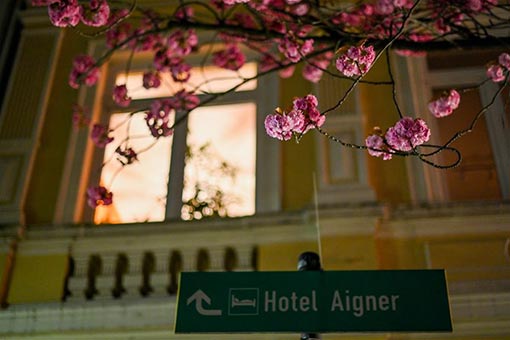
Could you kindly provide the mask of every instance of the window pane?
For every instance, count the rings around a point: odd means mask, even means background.
[[[183,201],[187,202],[195,197],[202,202],[220,201],[224,206],[228,215],[232,217],[255,214],[255,164],[256,142],[256,105],[252,103],[237,104],[205,107],[194,110],[189,117],[189,130],[187,142],[189,151],[185,169],[185,179],[183,195]],[[189,219],[193,217],[183,208],[183,219]],[[194,218],[201,218],[200,213]]]
[[[237,72],[220,68],[215,66],[196,67],[192,69],[189,81],[183,85],[174,82],[168,72],[162,73],[162,82],[160,88],[152,88],[147,90],[143,86],[143,72],[135,72],[129,73],[126,81],[126,73],[120,73],[116,78],[116,85],[126,84],[129,92],[129,96],[133,99],[140,99],[164,97],[168,96],[183,87],[188,90],[192,90],[198,86],[197,94],[202,94],[206,92],[210,92],[219,93],[227,90],[242,82],[241,78],[249,78],[255,76],[257,71],[257,67],[256,63],[247,63]],[[257,86],[257,81],[253,80],[237,88],[236,91],[245,91],[254,90]]]
[[[135,115],[130,119],[127,113],[120,113],[111,115],[110,122],[110,128],[119,127],[110,135],[115,138],[113,142],[107,145],[105,150],[104,163],[101,174],[101,183],[114,193],[113,204],[109,206],[96,208],[94,220],[95,223],[122,223],[164,220],[172,141],[171,137],[155,139],[151,136],[143,115],[139,114]],[[138,155],[138,160],[131,164],[124,166],[119,162],[119,156],[115,151],[119,144],[122,148],[131,147]]]

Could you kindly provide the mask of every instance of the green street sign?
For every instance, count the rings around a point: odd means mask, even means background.
[[[385,332],[392,331],[413,332],[452,331],[448,297],[444,270],[377,270],[373,271],[313,271],[291,272],[182,272],[178,297],[175,333],[232,333],[255,332]]]

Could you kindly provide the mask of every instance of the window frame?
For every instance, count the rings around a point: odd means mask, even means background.
[[[453,67],[444,69],[432,70],[428,69],[426,56],[420,57],[404,57],[394,54],[392,63],[397,73],[399,90],[397,91],[402,108],[406,112],[412,112],[415,116],[426,120],[431,130],[435,132],[438,122],[430,117],[427,106],[434,88],[450,88],[476,86],[487,78],[485,69],[483,65],[475,67]],[[503,100],[500,94],[484,116],[487,124],[487,134],[491,143],[491,147],[501,192],[502,199],[505,200],[510,198],[510,144],[509,129],[498,126],[495,111],[504,110]],[[441,172],[436,171],[426,164],[406,159],[410,181],[411,195],[414,202],[451,202],[450,195],[446,183],[446,179]],[[489,81],[479,88],[481,106],[487,105],[499,86]],[[434,143],[434,135],[432,135],[432,143]]]
[[[266,135],[263,122],[266,114],[278,105],[279,85],[278,74],[269,74],[257,79],[257,88],[246,92],[237,92],[234,97],[227,96],[219,98],[209,105],[221,105],[237,103],[245,101],[253,102],[257,105],[256,122],[256,170],[255,215],[265,213],[280,211],[281,207],[280,152],[280,143]],[[105,150],[94,146],[89,137],[90,129],[73,129],[69,142],[64,173],[62,180],[54,219],[55,223],[93,223],[94,210],[86,206],[86,191],[88,187],[99,183],[100,171],[96,174],[94,164],[101,164]],[[111,113],[120,112],[120,108],[114,105],[111,94],[116,75],[125,71],[125,63],[131,51],[119,51],[114,54],[108,63],[101,68],[102,75],[95,87],[89,88],[81,87],[78,103],[83,107],[90,108],[92,122],[107,123]],[[185,124],[179,124],[175,129],[173,138],[170,169],[171,174],[168,189],[165,221],[180,219],[181,214],[187,122],[187,118]],[[93,41],[89,45],[89,54],[97,59],[107,50],[103,42]],[[131,71],[144,69],[147,64],[144,54],[132,59]],[[145,107],[152,99],[141,99],[131,106]],[[247,62],[254,61],[253,55],[247,54]],[[192,59],[191,63],[200,59]]]

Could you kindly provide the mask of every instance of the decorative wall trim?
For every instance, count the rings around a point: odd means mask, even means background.
[[[164,298],[109,302],[97,301],[73,305],[55,304],[25,305],[14,306],[0,313],[0,334],[11,334],[3,339],[21,339],[29,334],[31,339],[121,339],[125,339],[127,334],[133,339],[136,334],[136,339],[160,339],[152,337],[157,334],[169,339],[180,339],[171,331],[175,314],[175,298]],[[481,295],[472,295],[452,296],[451,301],[454,329],[453,334],[443,333],[411,334],[406,336],[412,339],[453,339],[464,336],[508,336],[510,332],[510,293],[488,293]],[[263,334],[243,335],[245,339],[280,339],[279,335]],[[209,339],[239,339],[239,334],[221,335],[209,335]],[[296,335],[281,335],[282,339],[295,339]],[[352,338],[352,334],[345,334],[346,337]],[[194,339],[192,334],[185,338]],[[197,340],[204,337],[196,335]],[[367,336],[359,334],[360,338]]]
[[[368,184],[365,158],[367,154],[354,149],[343,147],[337,143],[329,140],[321,134],[317,134],[316,141],[317,148],[318,188],[318,200],[320,204],[337,203],[344,203],[375,202],[375,194]],[[359,109],[359,98],[358,91],[354,90],[342,106],[329,114],[325,124],[322,128],[330,134],[348,143],[359,143],[363,142],[362,122],[363,118]],[[315,88],[322,109],[334,106],[338,100],[338,93],[345,93],[351,82],[341,79],[324,78]]]
[[[48,96],[48,92],[51,87],[56,61],[55,56],[61,42],[61,32],[55,28],[45,27],[34,27],[29,22],[22,32],[15,61],[1,110],[0,121],[0,181],[1,188],[0,193],[0,223],[24,223],[23,206],[23,200],[26,193],[28,180],[32,172],[34,158],[38,147],[40,130],[44,119]]]

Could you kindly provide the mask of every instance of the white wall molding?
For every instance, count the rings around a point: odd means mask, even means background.
[[[345,203],[376,202],[375,193],[368,183],[365,158],[367,154],[355,149],[344,147],[338,143],[331,141],[321,134],[317,134],[316,140],[318,179],[318,200],[320,204]],[[359,95],[356,88],[350,95],[343,105],[330,113],[322,129],[346,143],[362,144],[364,139],[362,122],[363,118],[359,108]],[[338,94],[346,92],[350,86],[350,82],[342,79],[325,78],[314,87],[322,110],[336,105],[338,100]]]

